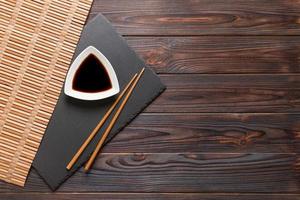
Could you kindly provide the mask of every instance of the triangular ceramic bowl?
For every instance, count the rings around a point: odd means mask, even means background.
[[[117,94],[120,90],[118,80],[115,72],[111,64],[107,58],[98,50],[94,47],[93,46],[89,46],[79,54],[72,64],[67,74],[65,82],[64,93],[69,96],[75,98],[83,100],[98,100],[110,97]],[[84,60],[91,54],[95,56],[102,64],[106,70],[107,73],[111,82],[112,87],[109,89],[104,91],[91,93],[89,92],[83,92],[76,90],[73,89],[73,81],[76,73],[79,68]]]

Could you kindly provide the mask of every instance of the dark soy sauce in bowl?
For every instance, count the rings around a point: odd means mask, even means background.
[[[91,93],[95,93],[104,91],[108,90],[112,88],[112,84],[110,79],[108,73],[102,63],[92,54],[90,54],[81,64],[75,74],[72,85],[73,89],[82,92]]]

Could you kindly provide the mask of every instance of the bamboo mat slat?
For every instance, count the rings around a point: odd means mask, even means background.
[[[59,96],[71,59],[91,5],[93,0],[0,0],[0,179],[20,186],[24,186],[27,175],[47,125]]]

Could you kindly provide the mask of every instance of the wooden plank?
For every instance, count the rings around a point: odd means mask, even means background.
[[[300,41],[300,37],[276,36],[272,37],[264,36],[245,36],[227,37],[217,36],[213,37],[209,36],[202,36],[200,37],[127,37],[125,38],[133,49],[145,60],[147,64],[158,73],[211,73],[215,74],[228,73],[235,73],[239,74],[250,73],[300,73],[299,63]]]
[[[64,193],[29,193],[22,194],[14,193],[10,193],[6,194],[0,194],[0,199],[29,200],[41,200],[39,199],[48,200],[72,200],[70,199],[79,200],[85,199],[88,200],[108,200],[106,199],[115,200],[168,200],[183,200],[181,199],[190,200],[200,200],[198,199],[207,200],[256,200],[259,198],[266,200],[282,200],[283,198],[286,200],[299,200],[299,194],[212,194],[190,193],[74,193],[76,194]]]
[[[216,74],[213,75],[209,74],[174,74],[176,75],[168,74],[160,75],[162,81],[166,84],[169,89],[251,89],[262,89],[260,88],[269,89],[292,89],[296,90],[300,89],[300,75],[296,75],[292,74],[288,75],[276,75],[270,74],[254,75],[250,74],[244,75],[236,74],[232,75]]]
[[[278,112],[298,113],[300,109],[300,75],[286,75],[248,74],[242,75],[234,74],[221,75],[223,74],[212,75],[208,74],[204,75],[200,74],[160,74],[162,81],[167,85],[167,90],[148,107],[145,112],[205,112],[209,113],[228,112],[256,112],[260,113],[269,112],[273,113]]]
[[[147,108],[144,112],[161,112],[184,113],[194,112],[215,113],[222,112],[226,113],[230,112],[235,113],[247,112],[248,113],[255,112],[260,113],[269,112],[273,113],[280,112],[299,113],[300,109],[300,90],[298,89],[274,89],[254,88],[248,87],[250,88],[234,89],[235,88],[227,89],[228,88],[220,89],[199,89],[195,88],[183,89],[173,89],[175,88],[168,89],[151,104]],[[221,87],[220,85],[215,87]]]
[[[268,0],[254,0],[250,1],[238,0],[217,0],[213,1],[209,0],[163,0],[147,0],[143,1],[137,0],[112,0],[108,2],[105,0],[95,0],[94,5],[91,11],[90,19],[100,12],[104,14],[123,35],[299,35],[300,31],[299,17],[300,15],[300,2],[288,0],[274,0],[271,2]]]
[[[195,152],[246,153],[300,153],[300,114],[282,114],[278,115],[270,114],[183,114],[172,114],[162,113],[160,114],[144,114],[140,115],[127,127],[116,136],[108,145],[104,147],[103,152],[110,153],[117,153],[121,152],[128,153],[150,153]]]
[[[166,153],[144,154],[131,154],[121,153],[119,154],[102,154],[96,161],[92,170],[88,175],[80,171],[70,178],[57,192],[132,192],[170,192],[175,193],[190,192],[207,193],[205,192],[232,193],[248,193],[254,191],[258,193],[292,193],[300,193],[299,172],[299,154],[281,154],[263,153],[255,154],[247,153],[243,154],[205,153]],[[0,188],[1,192],[32,192],[36,191],[41,192],[49,192],[48,188],[36,174],[32,174],[28,179],[27,183],[24,189],[15,187],[11,185],[0,183]]]

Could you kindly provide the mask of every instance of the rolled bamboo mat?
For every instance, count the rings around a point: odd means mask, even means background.
[[[0,179],[17,185],[24,186],[27,175],[47,125],[57,101],[70,63],[77,43],[93,0],[0,0]]]

